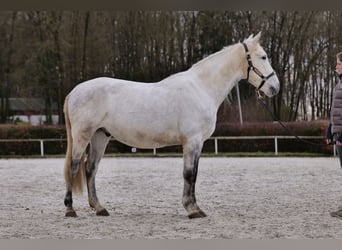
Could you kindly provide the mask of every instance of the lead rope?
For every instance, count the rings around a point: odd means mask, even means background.
[[[267,111],[274,121],[277,121],[287,132],[293,136],[299,141],[316,146],[328,146],[328,144],[317,143],[306,140],[301,138],[296,134],[293,132],[287,127],[278,119],[274,116],[272,112],[268,109],[265,101],[261,94],[257,90],[257,98],[259,102],[263,105],[266,111]]]

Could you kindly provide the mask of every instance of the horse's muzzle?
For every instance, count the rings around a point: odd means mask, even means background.
[[[279,90],[279,88],[276,88],[272,86],[270,88],[270,92],[273,97],[275,95],[278,94]]]

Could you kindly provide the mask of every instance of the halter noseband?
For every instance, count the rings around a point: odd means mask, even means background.
[[[264,76],[253,64],[251,58],[247,45],[244,43],[242,43],[244,47],[246,53],[247,63],[248,61],[247,78],[247,82],[249,79],[249,74],[251,70],[261,78],[262,80],[260,84],[256,89],[256,91],[258,94],[260,90],[268,79],[272,77],[275,73],[274,71],[269,74],[268,76]]]

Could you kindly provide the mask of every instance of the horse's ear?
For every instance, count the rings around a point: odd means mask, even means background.
[[[255,37],[254,35],[253,42],[255,43],[259,43],[261,35],[261,30]]]
[[[252,41],[253,39],[253,34],[252,34],[250,35],[249,36],[249,37],[243,40],[246,41]]]

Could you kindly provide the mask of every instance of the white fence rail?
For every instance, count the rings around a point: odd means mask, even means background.
[[[219,150],[218,149],[218,141],[221,140],[249,140],[268,139],[273,139],[274,141],[274,151],[275,155],[278,155],[279,154],[278,149],[278,139],[292,139],[297,140],[297,138],[293,136],[228,136],[222,137],[218,136],[220,137],[212,137],[208,139],[213,140],[214,140],[215,150],[215,154],[218,154]],[[326,137],[322,136],[299,136],[297,137],[304,140],[317,139],[323,139]]]
[[[277,155],[279,154],[278,149],[278,140],[281,139],[292,139],[296,140],[297,139],[293,136],[220,136],[216,137],[212,137],[208,139],[210,140],[214,140],[214,153],[217,154],[220,152],[219,147],[219,141],[222,140],[250,140],[269,139],[274,140],[274,154]],[[43,157],[45,156],[44,147],[44,142],[57,142],[66,141],[66,139],[0,139],[0,143],[5,142],[36,142],[40,144],[40,156]],[[299,136],[300,139],[308,140],[313,139],[323,139],[326,137],[322,136]],[[157,153],[157,148],[153,149],[153,154],[156,155]],[[335,147],[333,151],[334,153],[335,156]],[[134,152],[134,150],[131,151]]]
[[[43,158],[45,156],[44,149],[44,142],[57,142],[66,141],[66,139],[0,139],[0,143],[5,142],[38,142],[40,145],[40,154]]]

